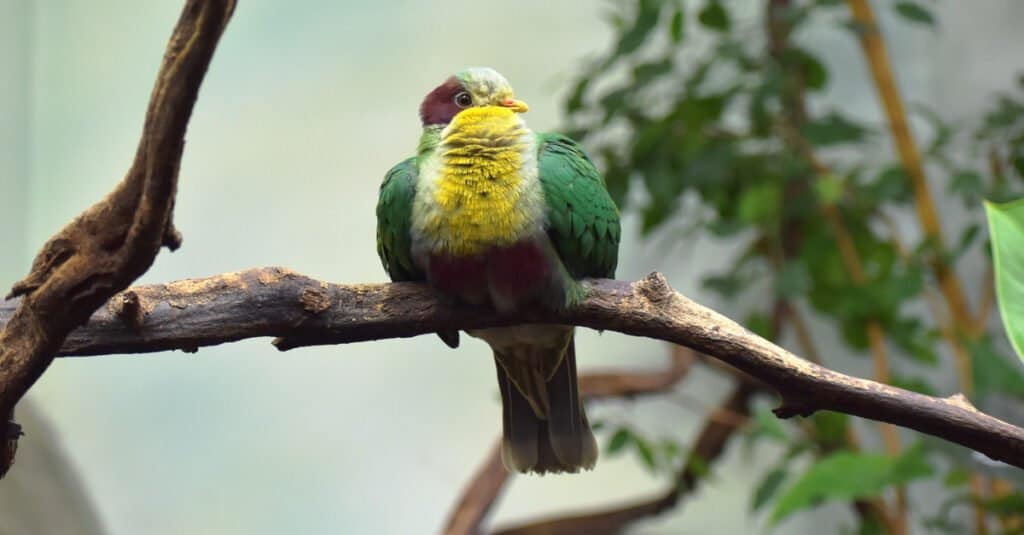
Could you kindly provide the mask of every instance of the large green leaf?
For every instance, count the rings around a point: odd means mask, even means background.
[[[1024,359],[1024,199],[999,205],[985,201],[985,209],[988,219],[995,270],[996,286],[999,308],[1006,331],[1012,345],[1020,358]]]
[[[841,451],[823,458],[809,468],[806,473],[778,499],[770,521],[776,523],[795,511],[812,506],[829,499],[849,500],[875,496],[888,487],[905,483],[914,479],[930,476],[933,472],[922,445],[917,445],[895,458],[880,454]]]

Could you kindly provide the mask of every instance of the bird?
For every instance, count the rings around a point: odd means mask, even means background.
[[[579,143],[561,134],[532,132],[521,117],[530,107],[517,98],[508,80],[495,69],[471,66],[452,75],[426,95],[418,109],[422,130],[416,154],[388,170],[380,187],[377,206],[377,252],[392,281],[421,281],[452,302],[491,306],[499,315],[535,306],[554,311],[569,309],[585,298],[584,278],[614,278],[621,232],[619,210],[608,191],[603,178]],[[594,468],[599,451],[583,407],[578,384],[574,337],[575,326],[556,324],[527,324],[465,331],[491,345],[502,402],[502,459],[507,471],[525,473],[573,473]],[[438,333],[448,346],[458,346],[458,331]]]

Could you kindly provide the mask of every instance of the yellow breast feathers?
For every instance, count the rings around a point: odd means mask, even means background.
[[[434,159],[433,176],[427,177],[429,195],[421,229],[425,237],[434,242],[434,251],[460,256],[477,255],[494,246],[513,243],[538,226],[543,215],[542,196],[537,178],[536,149],[533,135],[514,112],[502,107],[488,106],[467,109],[460,113],[444,131]]]

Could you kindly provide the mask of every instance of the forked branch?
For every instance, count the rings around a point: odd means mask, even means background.
[[[12,420],[14,406],[48,366],[68,333],[83,323],[114,294],[124,289],[148,269],[162,245],[175,250],[182,240],[172,223],[172,212],[186,127],[202,80],[235,4],[233,0],[188,0],[171,37],[148,106],[143,131],[132,166],[114,190],[59,231],[38,252],[28,276],[14,285],[8,297],[23,296],[17,309],[6,318],[0,336],[0,421],[8,426],[0,447],[0,478],[5,474],[13,459],[18,434]]]

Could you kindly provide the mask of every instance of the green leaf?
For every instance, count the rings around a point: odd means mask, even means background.
[[[985,510],[1000,515],[1004,515],[1019,514],[1024,512],[1024,495],[1018,492],[1014,492],[1000,497],[983,500],[981,504]]]
[[[646,468],[653,472],[657,469],[657,463],[653,449],[648,442],[638,437],[634,437],[633,444],[638,455]]]
[[[678,457],[681,453],[681,449],[679,444],[673,440],[665,439],[660,442],[660,448],[665,458],[670,461]]]
[[[847,436],[848,418],[847,414],[829,411],[818,411],[810,418],[815,427],[818,440],[826,444],[836,445],[845,444]]]
[[[822,90],[826,88],[828,81],[828,71],[824,64],[814,55],[804,50],[797,48],[793,48],[787,51],[796,61],[803,76],[804,83],[809,90]]]
[[[739,198],[737,208],[739,219],[744,222],[753,224],[768,222],[778,215],[781,204],[782,195],[777,183],[763,183],[750,186],[742,192]]]
[[[844,192],[844,183],[842,177],[838,176],[833,173],[827,173],[817,178],[814,182],[814,189],[820,201],[825,204],[835,204],[841,199]]]
[[[975,242],[980,234],[981,226],[977,223],[971,223],[965,228],[963,230],[952,253],[953,257],[956,258],[964,254]]]
[[[955,172],[950,182],[950,188],[951,192],[961,195],[966,203],[973,205],[980,199],[983,193],[983,180],[980,174],[974,171],[966,169],[962,169]]]
[[[697,477],[702,478],[708,477],[711,473],[710,466],[708,462],[703,457],[698,454],[690,456],[687,460],[686,467],[696,475]]]
[[[934,137],[924,152],[931,157],[939,158],[943,155],[949,143],[953,138],[953,128],[943,120],[937,112],[925,105],[920,103],[912,104],[912,110],[922,116],[930,125],[934,132]]]
[[[725,32],[729,30],[731,25],[731,21],[728,13],[719,0],[709,0],[698,14],[698,20],[704,26],[710,29],[721,32]]]
[[[1010,160],[1010,165],[1014,166],[1014,170],[1017,171],[1017,175],[1024,179],[1024,154],[1020,154],[1013,158],[1015,159]]]
[[[801,130],[803,135],[810,143],[820,146],[827,146],[861,141],[865,136],[867,129],[849,120],[837,113],[833,112],[823,117],[807,123]]]
[[[671,20],[670,27],[670,37],[673,43],[677,44],[682,42],[684,35],[685,13],[682,8],[677,8]]]
[[[583,77],[578,81],[566,102],[566,113],[571,114],[583,108],[585,95],[590,83],[591,78],[587,77]]]
[[[909,0],[904,0],[895,3],[894,8],[896,12],[907,20],[914,23],[923,24],[930,26],[934,26],[936,22],[933,14],[928,10],[919,4]]]
[[[662,6],[661,0],[640,0],[633,24],[621,37],[614,52],[608,59],[606,66],[611,64],[620,57],[630,54],[638,49],[647,39],[651,31],[657,24]]]
[[[943,484],[948,487],[954,487],[966,485],[969,481],[970,477],[970,472],[966,467],[960,466],[956,466],[951,469],[943,480]]]
[[[633,69],[633,89],[645,85],[671,71],[673,67],[673,62],[671,58],[667,58],[659,61],[638,64]]]
[[[1003,204],[995,204],[988,202],[984,204],[990,231],[998,303],[1004,326],[1013,347],[1019,357],[1024,359],[1024,199]]]
[[[751,510],[756,511],[766,504],[777,493],[788,474],[784,468],[776,468],[768,473],[761,481],[756,488],[751,505]]]
[[[881,454],[840,451],[823,458],[811,466],[803,476],[778,499],[770,521],[776,523],[795,511],[815,505],[826,500],[849,500],[876,496],[888,487],[905,483],[915,479],[930,476],[933,471],[925,456],[924,448],[919,445],[905,451],[901,456],[894,458]]]
[[[624,428],[620,428],[613,434],[606,447],[606,450],[609,455],[615,454],[621,451],[625,446],[634,441],[634,437],[630,430]]]
[[[897,203],[908,202],[912,197],[911,180],[901,165],[889,165],[882,170],[878,175],[875,180],[866,186],[866,192],[874,199],[879,202],[887,201]]]

